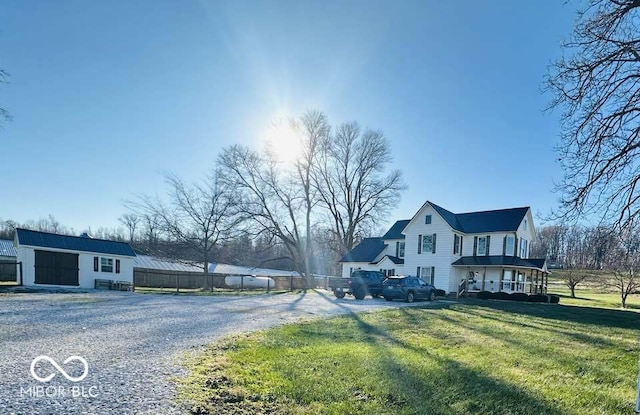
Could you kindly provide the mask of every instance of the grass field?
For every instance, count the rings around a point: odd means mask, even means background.
[[[435,308],[409,308],[370,314],[355,314],[326,320],[286,326],[259,333],[241,336],[212,346],[203,353],[188,359],[189,376],[179,380],[179,396],[197,414],[530,414],[633,414],[639,354],[640,314],[630,311],[559,305],[470,300],[439,305]]]

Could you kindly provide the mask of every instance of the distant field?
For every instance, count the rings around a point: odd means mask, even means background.
[[[468,300],[433,308],[409,308],[369,314],[358,314],[283,327],[259,333],[240,336],[212,346],[202,354],[188,359],[189,376],[179,380],[179,396],[197,414],[456,414],[571,414],[632,414],[635,397],[639,351],[640,323],[637,312],[614,309],[494,301]]]
[[[560,270],[553,272],[549,279],[549,283],[548,292],[562,295],[561,303],[574,305],[613,308],[621,308],[621,303],[620,294],[614,288],[608,287],[603,282],[608,278],[608,274],[596,274],[579,284],[576,289],[576,299],[570,298],[570,289],[557,277],[564,272]],[[640,309],[640,295],[634,294],[627,297],[627,307],[630,309]]]

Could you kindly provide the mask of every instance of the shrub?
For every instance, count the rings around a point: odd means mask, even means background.
[[[510,297],[509,299],[513,301],[517,301],[524,302],[528,301],[529,296],[525,293],[512,293],[508,296]]]
[[[550,303],[554,304],[558,304],[560,301],[560,297],[557,295],[555,295],[551,294],[553,295],[548,295],[549,301]]]
[[[548,302],[548,298],[546,295],[536,294],[534,295],[530,295],[529,297],[529,301],[532,302],[537,302],[544,303]]]
[[[478,299],[482,299],[484,300],[489,299],[492,297],[492,293],[488,291],[481,291],[477,293],[477,297]]]
[[[509,294],[505,292],[494,292],[496,293],[492,293],[491,297],[492,299],[503,300],[510,300],[510,294]]]
[[[446,291],[441,289],[436,289],[436,296],[441,297],[447,296],[446,295]]]

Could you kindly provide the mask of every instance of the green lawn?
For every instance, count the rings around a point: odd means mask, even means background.
[[[604,292],[588,288],[580,288],[580,285],[576,290],[576,298],[571,298],[569,289],[564,286],[559,285],[549,286],[548,292],[560,295],[562,304],[593,307],[614,308],[621,308],[621,303],[620,294],[613,292]],[[632,309],[640,310],[640,295],[629,295],[627,299],[627,308]]]
[[[359,314],[286,326],[263,332],[240,336],[211,346],[203,353],[187,358],[189,375],[178,380],[180,399],[186,402],[195,414],[574,414],[629,414],[633,412],[639,355],[640,315],[636,312],[560,305],[471,300],[430,308],[411,308],[368,314]]]

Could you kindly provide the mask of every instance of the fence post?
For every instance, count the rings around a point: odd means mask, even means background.
[[[294,287],[293,289],[293,274],[291,274],[290,279],[290,291],[293,291]]]
[[[267,277],[267,293],[269,293],[270,289],[270,285],[271,277],[267,276],[266,279]]]
[[[176,293],[179,293],[179,274],[176,274]]]
[[[23,284],[23,273],[22,262],[19,262],[20,281],[20,286],[24,285]]]
[[[241,280],[240,291],[243,291],[243,287],[244,275],[241,275]]]
[[[211,276],[211,281],[210,288],[210,292],[213,292],[214,277],[212,273]]]

